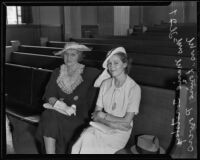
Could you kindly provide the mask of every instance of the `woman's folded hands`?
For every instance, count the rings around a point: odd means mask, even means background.
[[[94,120],[92,121],[100,121],[100,120],[105,118],[106,115],[107,114],[101,111],[96,111],[92,113],[92,117],[90,117]]]
[[[76,114],[76,107],[75,105],[69,106],[64,102],[60,100],[57,100],[53,106],[51,104],[47,103],[46,102],[43,106],[45,107],[43,108],[51,109],[55,110],[63,114],[70,116],[74,114],[75,116]]]
[[[118,122],[110,121],[106,119],[106,116],[110,115],[109,114],[102,111],[96,111],[92,113],[92,117],[91,117],[93,121],[103,123],[103,124],[108,126],[114,129],[122,130],[123,131],[127,131],[131,129],[131,127],[130,123],[124,122]]]

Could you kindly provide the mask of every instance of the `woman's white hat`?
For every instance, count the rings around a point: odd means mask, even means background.
[[[107,54],[105,61],[104,61],[102,66],[104,69],[104,70],[101,75],[97,78],[94,84],[94,87],[100,87],[101,83],[106,79],[110,78],[111,77],[107,70],[108,69],[107,66],[107,62],[111,57],[112,56],[117,53],[120,52],[124,53],[126,56],[126,52],[124,48],[125,47],[117,47],[117,48],[110,50]]]
[[[119,52],[121,52],[125,54],[126,54],[126,52],[124,48],[125,47],[117,47],[117,48],[110,50],[107,54],[106,58],[103,63],[102,67],[106,69],[107,69],[107,62],[111,57],[113,55]]]
[[[84,45],[80,44],[76,42],[67,42],[64,47],[64,49],[54,54],[57,55],[61,55],[66,51],[70,49],[72,49],[80,51],[91,51],[91,49]]]

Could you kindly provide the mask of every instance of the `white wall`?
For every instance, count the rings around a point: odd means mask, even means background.
[[[129,28],[130,12],[130,7],[128,6],[114,6],[114,35],[127,35],[127,33]]]

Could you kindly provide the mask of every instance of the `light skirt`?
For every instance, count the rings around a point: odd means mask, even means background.
[[[91,126],[84,130],[79,138],[73,146],[72,149],[71,153],[74,154],[113,154],[119,150],[123,148],[124,148],[127,143],[131,133],[131,129],[128,131],[123,131],[117,130],[116,133],[104,133],[101,131]]]

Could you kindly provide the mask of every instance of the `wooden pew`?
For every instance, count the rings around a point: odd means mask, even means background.
[[[30,53],[17,52],[13,52],[11,55],[10,59],[8,62],[15,64],[23,65],[33,67],[47,69],[52,70],[58,67],[65,62],[63,60],[61,57],[56,56],[42,55]],[[96,61],[84,59],[79,63],[81,63],[89,67],[92,67],[102,69],[102,61]]]
[[[93,50],[103,51],[107,51],[111,50],[111,49],[116,47],[120,45],[112,44],[105,44],[91,43],[81,43],[87,46]],[[47,47],[58,47],[63,48],[66,43],[66,42],[49,41],[47,44]]]
[[[109,44],[91,43],[87,43],[83,42],[85,43],[81,43],[91,48],[95,51],[103,51],[107,52],[112,49],[117,47],[122,46],[126,49],[127,52],[133,52],[147,54],[152,54],[170,56],[188,57],[191,56],[190,53],[189,48],[185,48],[184,53],[185,54],[180,55],[176,52],[178,52],[178,47],[171,47],[173,48],[167,47],[163,48],[163,47],[156,44],[153,46],[151,45],[147,46],[140,44],[135,45],[130,43],[131,44],[119,44],[121,43],[115,44]],[[62,48],[67,43],[65,42],[49,41],[47,44],[48,47],[58,47]]]
[[[22,120],[24,120],[32,123],[37,124],[39,120],[39,116],[43,110],[42,104],[43,104],[42,96],[43,96],[46,85],[49,79],[52,72],[53,71],[43,69],[39,69],[31,67],[13,64],[7,63],[5,65],[5,79],[6,107],[6,113],[10,115],[14,116]]]
[[[35,46],[25,45],[21,45],[19,46],[17,51],[19,52],[32,53],[37,54],[50,55],[54,55],[54,53],[55,53],[63,49],[63,48],[48,47],[42,46]]]
[[[129,38],[125,39],[112,39],[104,38],[106,39],[100,38],[73,38],[69,41],[73,41],[81,43],[88,43],[105,44],[114,44],[125,45],[132,44],[132,47],[142,46],[149,47],[168,47],[172,48],[176,47],[172,41],[167,37],[169,39],[164,41],[159,39],[157,40],[147,39],[133,39]]]
[[[154,35],[158,36],[162,35],[167,34],[169,33],[170,25],[172,24],[168,23],[163,23],[159,25],[155,24],[154,26],[145,26],[147,27],[147,31],[144,33],[147,35]],[[195,23],[177,23],[176,25],[178,28],[178,30],[181,34],[181,36],[191,36],[196,35],[197,31],[197,24]],[[142,33],[142,29],[143,25],[135,25],[133,28],[136,34],[138,32],[140,34]]]
[[[19,49],[18,48],[17,52],[30,53],[44,55],[54,56],[54,52],[55,53],[63,49],[64,48],[48,47],[34,46],[26,45],[22,45],[18,47]],[[93,54],[93,52],[98,53],[99,56],[103,55],[104,56],[108,53],[105,51],[100,51],[102,50],[98,51],[99,50],[95,51],[96,50],[92,51],[94,50],[90,51],[84,51],[83,53],[86,55]]]
[[[140,84],[148,85],[157,87],[174,89],[177,85],[178,79],[178,69],[174,68],[169,68],[157,67],[147,66],[132,64],[130,68],[130,71],[129,75]],[[52,70],[53,69],[60,66],[63,62],[63,61],[61,57],[51,56],[32,54],[28,54],[16,52],[12,52],[11,59],[10,63],[25,65],[33,67],[48,69]],[[83,59],[82,63],[88,66],[100,69],[102,69],[101,64],[102,66],[102,61],[86,60]],[[182,70],[182,74],[181,78],[183,79],[187,79],[187,78],[186,74],[187,70]]]
[[[31,84],[32,68],[27,66],[22,66],[20,65],[16,68],[14,64],[6,64],[5,67],[5,88],[6,100],[6,104],[11,106],[14,104],[18,105],[17,106],[21,105],[24,106],[24,104],[31,104],[31,98],[30,100],[31,92]],[[27,88],[22,92],[18,92],[22,89],[20,88]],[[13,78],[17,78],[15,80],[15,83],[13,83]],[[27,76],[22,76],[22,75],[26,75]]]
[[[137,65],[132,65],[130,70],[129,74],[135,81],[139,83],[139,84],[152,86],[169,89],[176,89],[176,88],[178,84],[178,69],[165,68],[159,67],[153,67]],[[181,73],[181,83],[183,80],[187,80],[188,78],[186,74],[187,70],[182,70]]]
[[[177,68],[176,64],[176,60],[177,61],[181,59],[182,68],[185,69],[192,68],[196,69],[196,65],[194,66],[192,66],[192,62],[189,57],[184,56],[182,57],[179,56],[175,54],[172,54],[172,52],[168,52],[169,50],[165,51],[162,52],[165,52],[170,55],[161,55],[153,53],[151,55],[149,52],[147,53],[139,51],[137,52],[128,52],[129,57],[131,58],[134,64],[148,65],[152,66],[165,67],[173,68]],[[22,52],[26,53],[43,54],[44,52],[44,55],[49,55],[53,56],[53,54],[51,53],[55,52],[55,48],[49,47],[31,46],[23,45],[19,47]],[[83,52],[85,56],[85,59],[92,60],[96,60],[100,61],[105,59],[107,52],[105,51],[94,51],[96,50],[89,52]],[[59,51],[60,49],[56,50]],[[29,52],[24,52],[27,51]],[[9,56],[10,58],[10,53]],[[8,62],[8,57],[7,60]]]
[[[140,53],[128,53],[129,58],[133,65],[134,64],[148,66],[156,67],[171,68],[177,69],[178,67],[178,63],[180,63],[182,67],[182,69],[189,69],[194,68],[195,71],[196,69],[196,63],[193,67],[193,63],[190,59],[190,57],[184,57],[170,56],[156,55],[152,55]]]
[[[174,126],[171,125],[171,121],[175,116],[175,111],[176,107],[173,105],[173,101],[176,95],[175,91],[174,90],[170,90],[152,87],[146,86],[141,86],[141,96],[142,96],[140,105],[139,114],[134,117],[134,121],[132,133],[126,147],[128,148],[135,144],[135,140],[136,136],[143,134],[155,135],[159,138],[159,142],[162,147],[168,152],[170,151],[170,144],[174,135],[170,134],[174,131]]]
[[[43,101],[42,98],[46,84],[49,78],[52,71],[30,67],[21,66],[7,63],[5,68],[6,70],[6,91],[7,95],[6,102],[6,112],[11,115],[19,118],[26,121],[37,124],[39,121],[39,116],[43,109],[42,106]],[[153,87],[142,85],[138,82],[140,84],[142,91],[142,97],[140,109],[140,114],[134,118],[134,129],[132,133],[131,137],[127,145],[127,148],[135,143],[134,139],[136,135],[141,134],[153,134],[158,136],[161,144],[167,151],[172,139],[172,135],[170,134],[174,129],[171,125],[171,119],[175,116],[174,114],[175,106],[173,106],[173,101],[176,97],[175,90],[171,90],[162,88]],[[15,87],[16,82],[18,83],[17,88]],[[163,121],[160,120],[163,119]]]
[[[131,39],[130,40],[134,39],[135,40],[156,40],[167,41],[169,40],[168,35],[169,34],[166,34],[162,36],[155,36],[157,35],[153,36],[149,36],[144,34],[134,34],[133,32],[133,35],[120,36],[118,35],[114,36],[110,35],[103,35],[97,36],[94,38],[101,39],[111,39],[109,40],[114,39],[127,40]],[[90,39],[92,39],[91,37]]]
[[[182,69],[189,69],[194,68],[192,69],[196,70],[197,64],[193,65],[193,63],[190,58],[191,57],[186,57],[170,56],[166,56],[154,54],[150,55],[151,54],[137,53],[133,52],[129,52],[128,54],[127,52],[130,61],[133,65],[138,64],[136,65],[141,65],[155,67],[172,68],[177,69],[178,67],[178,63],[180,63],[182,67]],[[104,62],[102,61],[104,61],[107,54],[107,52],[102,52],[95,51],[91,52],[85,53],[85,59],[92,60],[96,61],[96,60]]]
[[[136,53],[152,55],[153,54],[158,55],[169,56],[186,57],[190,57],[191,55],[191,51],[188,50],[189,48],[186,50],[183,50],[183,54],[180,55],[176,52],[178,52],[178,48],[169,48],[155,47],[151,46],[149,47],[141,46],[137,46],[133,47],[131,44],[127,45],[113,44],[102,44],[86,43],[82,43],[85,45],[93,49],[93,51],[98,52],[107,52],[112,49],[116,47],[122,46],[125,47],[126,51],[129,53]],[[55,46],[53,47],[47,47],[35,46],[23,45],[19,46],[18,52],[33,53],[49,55],[55,55],[53,54],[61,50],[63,48],[55,48],[58,47],[65,47],[63,46],[67,43],[65,42],[56,42],[50,41],[49,43],[48,41],[48,46]]]
[[[51,73],[51,71],[47,70],[39,69],[17,65],[9,64],[7,63],[5,68],[7,73],[6,78],[6,92],[8,93],[7,97],[6,106],[6,111],[8,114],[29,122],[36,124],[39,122],[39,116],[43,110],[42,106],[43,102],[42,97],[45,88]],[[127,148],[135,143],[135,136],[141,134],[151,134],[155,135],[159,138],[161,146],[163,146],[167,150],[170,145],[172,139],[172,135],[170,134],[174,129],[171,124],[171,120],[175,115],[175,108],[173,105],[173,100],[175,97],[175,91],[173,90],[163,89],[154,87],[146,86],[141,85],[142,92],[142,96],[140,108],[140,112],[134,119],[134,125],[133,129],[132,134],[127,145]],[[16,81],[18,82],[18,89],[16,93],[12,88]],[[26,94],[28,90],[30,94]],[[13,101],[10,99],[16,99]],[[29,86],[29,88],[26,87]],[[12,101],[12,103],[9,102]]]
[[[5,79],[6,107],[6,112],[10,115],[14,116],[22,120],[37,124],[39,120],[40,115],[44,109],[42,105],[43,105],[44,101],[43,102],[43,97],[47,83],[48,82],[52,72],[52,70],[41,69],[37,68],[19,65],[9,63],[5,63],[5,70],[6,74]],[[91,71],[95,72],[87,78],[93,78],[98,75],[101,72],[97,69],[92,68]],[[92,88],[91,92],[93,93],[94,91]],[[93,102],[93,100],[90,101]]]
[[[64,63],[63,59],[60,57],[47,55],[37,54],[29,53],[17,52],[13,52],[11,55],[10,59],[10,63],[18,64],[27,66],[39,68],[48,69],[52,70]]]

